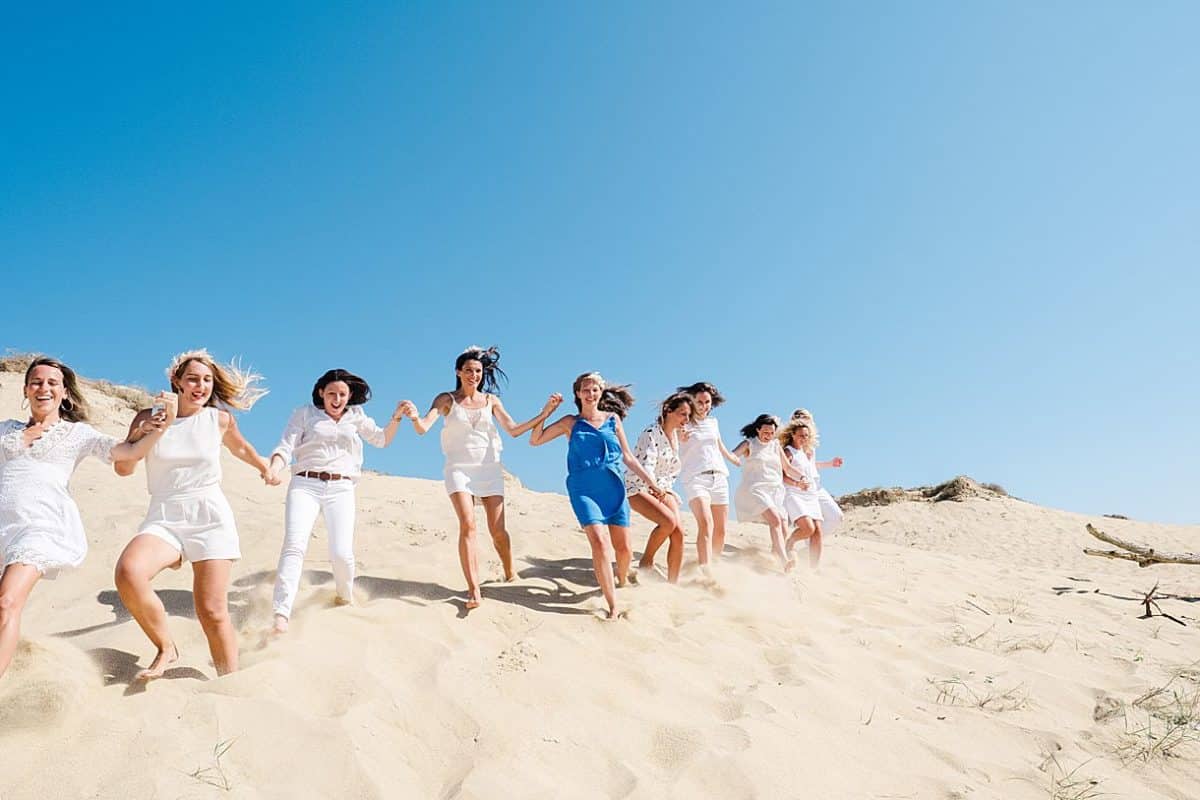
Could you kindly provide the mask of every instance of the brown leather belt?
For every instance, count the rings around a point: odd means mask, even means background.
[[[317,479],[323,481],[351,480],[351,476],[346,476],[335,473],[326,472],[304,471],[295,474],[299,477]]]

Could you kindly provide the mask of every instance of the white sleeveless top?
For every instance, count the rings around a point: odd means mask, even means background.
[[[764,444],[756,438],[748,440],[749,452],[742,460],[743,484],[754,487],[783,487],[782,467],[780,463],[780,444],[775,438]]]
[[[441,435],[441,445],[447,464],[472,464],[499,463],[502,443],[493,419],[492,398],[489,394],[487,403],[483,408],[475,409],[464,408],[451,397],[451,407],[444,420]]]
[[[218,408],[206,407],[191,416],[175,420],[154,446],[146,458],[147,484],[151,496],[161,496],[218,485],[221,480],[220,453],[222,442]]]
[[[805,451],[787,445],[785,452],[791,465],[796,469],[804,474],[809,486],[809,490],[800,490],[799,487],[789,485],[789,491],[808,491],[812,492],[819,488],[819,478],[817,469],[815,465],[815,458],[810,458]]]
[[[681,440],[679,446],[679,456],[681,464],[680,480],[687,481],[704,472],[716,472],[728,476],[728,470],[719,445],[720,433],[717,419],[710,415],[701,421],[690,423],[685,428],[689,436],[686,441]]]

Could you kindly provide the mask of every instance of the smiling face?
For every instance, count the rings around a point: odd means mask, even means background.
[[[37,420],[58,414],[62,401],[66,394],[64,375],[59,368],[48,365],[39,365],[30,372],[25,387],[25,396],[29,403],[32,417]]]
[[[482,381],[484,372],[482,363],[478,360],[474,359],[467,359],[456,372],[458,378],[463,389],[474,392]]]
[[[187,362],[175,382],[174,388],[180,399],[180,411],[194,411],[206,405],[212,396],[214,375],[210,367],[198,360],[192,360]]]
[[[807,445],[810,439],[811,434],[808,426],[798,426],[793,431],[791,437],[791,446],[797,449],[807,449]]]
[[[706,391],[700,391],[694,395],[696,408],[695,419],[697,421],[702,420],[707,417],[713,406],[713,399],[711,394]]]
[[[772,423],[768,423],[760,426],[757,431],[757,438],[762,443],[766,443],[773,439],[776,433],[776,425]]]
[[[351,395],[351,389],[345,381],[332,381],[323,388],[320,394],[325,412],[335,420],[340,419],[347,409]]]
[[[585,378],[580,384],[576,392],[577,397],[581,406],[589,406],[593,407],[599,402],[602,392],[602,387],[599,381],[592,378]]]
[[[692,414],[690,405],[686,402],[682,402],[674,409],[666,413],[666,421],[668,426],[677,428],[686,425],[691,419]]]

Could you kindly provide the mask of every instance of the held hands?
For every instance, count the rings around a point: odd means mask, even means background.
[[[260,475],[266,485],[271,486],[277,486],[281,484],[281,479],[278,473],[273,467],[274,459],[269,463],[264,461],[260,469]]]
[[[547,418],[560,406],[563,401],[563,396],[559,393],[555,392],[550,394],[548,399],[543,407],[541,417]]]
[[[402,400],[397,405],[392,417],[392,421],[398,421],[403,418],[416,419],[418,415],[417,407],[411,400]]]

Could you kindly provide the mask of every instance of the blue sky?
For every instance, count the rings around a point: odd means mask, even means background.
[[[842,454],[848,465],[825,476],[831,490],[930,483],[964,472],[1046,506],[1197,523],[1197,267],[1200,263],[1200,56],[1194,42],[1200,11],[1194,3],[1028,3],[694,4],[664,3],[380,4],[102,8],[9,11],[0,38],[0,254],[7,306],[0,348],[52,352],[88,375],[162,389],[161,371],[174,352],[196,346],[244,357],[267,376],[273,392],[241,421],[254,443],[268,450],[321,371],[339,365],[366,376],[379,398],[367,408],[383,419],[401,396],[423,405],[453,382],[452,359],[468,343],[499,344],[512,381],[504,399],[521,419],[587,369],[633,385],[641,401],[628,423],[634,435],[673,386],[708,378],[730,397],[719,415],[731,447],[738,427],[762,411],[784,414],[801,404],[816,412],[827,456]],[[441,476],[436,433],[418,441],[407,427],[389,451],[368,453],[368,466],[406,475]],[[532,488],[562,491],[563,449],[509,442],[505,462]]]

